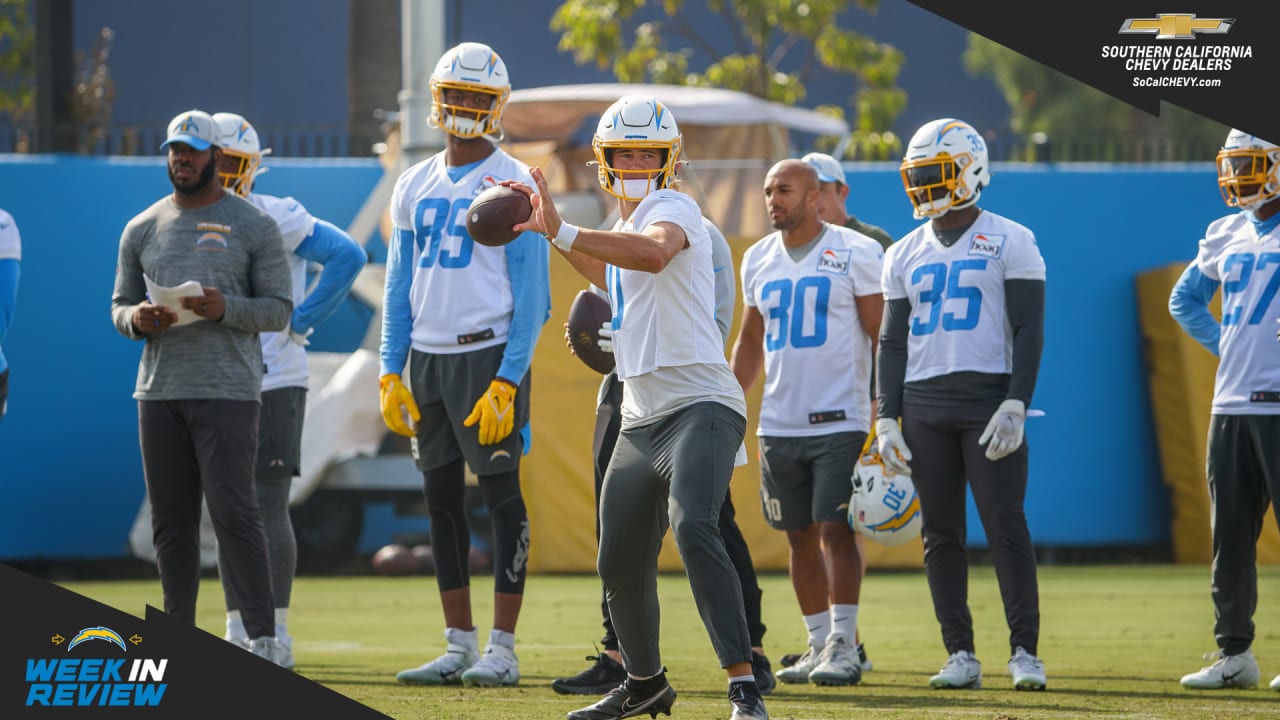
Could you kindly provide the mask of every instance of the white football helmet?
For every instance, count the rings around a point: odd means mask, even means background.
[[[235,172],[225,172],[220,168],[218,174],[223,187],[232,190],[242,197],[247,197],[251,191],[254,179],[268,170],[261,166],[262,157],[271,153],[270,149],[262,149],[258,135],[254,127],[242,116],[234,113],[217,113],[212,116],[221,133],[221,143],[224,157],[233,158],[239,162]]]
[[[908,196],[914,207],[914,218],[919,219],[938,217],[952,210],[968,207],[976,203],[983,189],[989,185],[991,176],[986,142],[972,126],[960,120],[945,118],[929,122],[916,131],[909,142],[899,170]]]
[[[652,97],[640,95],[627,95],[614,102],[601,116],[592,143],[598,169],[598,181],[605,191],[623,200],[637,202],[650,192],[673,185],[682,148],[682,138],[675,120],[669,109]],[[662,155],[661,167],[645,171],[630,170],[622,171],[612,165],[614,151],[623,148],[660,150]]]
[[[1277,174],[1277,168],[1280,163],[1280,146],[1234,128],[1229,134],[1222,149],[1217,155],[1218,184],[1224,200],[1228,206],[1248,210],[1254,209],[1280,194],[1280,178]]]
[[[852,477],[853,491],[849,502],[848,521],[853,531],[889,547],[898,546],[920,536],[922,522],[919,501],[910,476],[897,474],[885,468],[879,455],[873,452],[866,452],[858,460]]]
[[[460,138],[471,138],[493,135],[499,142],[502,138],[501,117],[511,89],[509,76],[504,61],[488,46],[480,43],[464,42],[447,51],[439,60],[430,78],[430,88],[433,102],[428,124]],[[443,97],[447,89],[482,93],[493,97],[488,108],[475,108],[447,103]]]

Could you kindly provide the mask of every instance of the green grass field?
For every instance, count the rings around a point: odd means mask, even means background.
[[[766,702],[774,720],[967,718],[1005,720],[1089,718],[1197,720],[1280,716],[1280,695],[1264,688],[1280,670],[1280,627],[1269,622],[1280,615],[1280,568],[1260,568],[1259,634],[1254,648],[1263,671],[1261,690],[1190,693],[1179,688],[1178,677],[1205,664],[1201,654],[1214,650],[1208,568],[1136,565],[1096,567],[1045,567],[1040,570],[1042,623],[1040,650],[1050,681],[1045,693],[1013,692],[1006,670],[1007,634],[994,575],[988,567],[972,571],[970,593],[986,688],[978,691],[931,691],[926,683],[945,658],[923,573],[872,572],[864,585],[859,624],[875,669],[855,688],[780,687]],[[399,720],[557,718],[587,703],[587,698],[557,695],[548,687],[552,678],[581,671],[600,631],[598,613],[599,584],[595,576],[530,576],[516,645],[523,675],[519,687],[507,689],[412,688],[395,684],[394,674],[443,652],[442,621],[433,577],[300,578],[295,586],[290,624],[300,674]],[[679,694],[673,716],[692,720],[728,717],[726,686],[682,575],[664,575],[660,583],[663,611],[662,643],[670,680]],[[803,648],[804,632],[788,579],[782,575],[763,575],[767,654],[774,660]],[[145,604],[162,605],[158,581],[63,583],[67,588],[141,617]],[[198,621],[202,629],[223,634],[222,594],[215,578],[203,583]],[[491,581],[480,579],[473,588],[482,644],[489,630]]]

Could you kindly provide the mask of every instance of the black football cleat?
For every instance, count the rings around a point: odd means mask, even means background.
[[[627,679],[626,670],[603,651],[597,655],[586,656],[586,660],[594,661],[592,665],[575,676],[555,679],[552,683],[553,690],[560,694],[585,695],[603,695],[623,683]]]
[[[667,681],[664,673],[657,677],[643,681],[637,681],[629,677],[598,702],[590,706],[568,713],[567,720],[616,720],[647,715],[655,719],[660,712],[669,716],[677,694]]]
[[[729,699],[733,710],[729,720],[770,720],[759,690],[754,682],[732,682],[729,689]]]
[[[765,696],[770,695],[776,686],[776,680],[772,671],[771,664],[765,655],[753,651],[752,664],[753,673],[760,695]]]

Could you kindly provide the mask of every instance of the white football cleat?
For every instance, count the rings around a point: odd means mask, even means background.
[[[938,674],[932,677],[929,682],[930,687],[937,689],[980,689],[982,685],[981,664],[971,651],[959,651],[950,655]]]
[[[1259,679],[1260,673],[1256,660],[1251,650],[1247,650],[1243,653],[1232,655],[1225,655],[1220,652],[1206,656],[1206,658],[1219,658],[1213,664],[1193,673],[1183,676],[1180,684],[1186,689],[1221,689],[1230,687],[1249,688],[1255,687]]]
[[[807,684],[809,680],[809,675],[817,666],[819,662],[820,651],[816,651],[811,647],[793,664],[778,671],[775,675],[776,679],[786,684]]]
[[[518,660],[513,650],[500,645],[489,644],[476,663],[462,673],[461,678],[465,686],[495,687],[516,685],[519,680]]]
[[[861,679],[861,669],[856,648],[843,635],[835,635],[828,638],[817,664],[807,677],[811,683],[822,686],[845,686],[857,684]]]
[[[401,671],[395,676],[398,682],[413,685],[456,685],[462,683],[462,673],[471,667],[480,659],[475,644],[475,631],[467,632],[452,628],[447,628],[444,633],[448,644],[446,653],[418,667]]]
[[[1008,663],[1008,670],[1012,677],[1015,690],[1033,690],[1042,691],[1046,689],[1047,683],[1043,664],[1036,656],[1029,653],[1023,648],[1018,646]]]

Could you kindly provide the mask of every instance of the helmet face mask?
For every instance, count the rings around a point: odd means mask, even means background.
[[[598,170],[598,182],[606,192],[624,201],[638,202],[655,190],[671,187],[674,182],[682,146],[682,137],[670,112],[661,103],[650,97],[631,95],[619,99],[602,114],[592,143]],[[632,162],[620,163],[619,150],[653,151],[658,154],[657,167],[649,169],[632,169]]]
[[[510,83],[505,64],[489,46],[478,43],[463,43],[444,53],[429,79],[433,106],[427,123],[459,138],[466,139],[494,135],[498,141],[502,139],[501,117],[510,93]],[[488,104],[467,102],[473,98],[459,93],[475,93],[488,98]]]
[[[1280,161],[1280,147],[1239,130],[1232,130],[1217,158],[1218,185],[1224,201],[1230,207],[1252,210],[1280,195],[1280,177],[1277,172]]]
[[[267,170],[261,166],[262,157],[271,153],[270,149],[262,149],[258,135],[254,127],[242,116],[232,113],[218,113],[212,116],[221,133],[221,146],[223,150],[223,159],[218,168],[218,176],[223,187],[234,192],[242,197],[247,197],[251,192],[254,179]]]
[[[915,219],[937,218],[953,210],[971,206],[976,203],[982,191],[990,182],[989,160],[985,141],[973,127],[959,120],[945,118],[930,122],[920,128],[911,139],[900,168],[905,190],[913,205]]]

